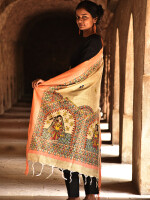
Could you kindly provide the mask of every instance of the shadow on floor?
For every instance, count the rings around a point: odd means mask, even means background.
[[[138,192],[136,190],[132,181],[126,181],[128,182],[111,183],[103,182],[101,189],[104,193],[106,191],[110,191],[110,190],[114,193],[126,193],[134,195],[138,195]]]
[[[118,157],[102,157],[101,160],[103,163],[121,163],[120,158],[121,157],[116,156]]]
[[[108,144],[108,145],[113,143],[110,141],[102,141],[102,144]]]
[[[16,196],[12,197],[14,196],[10,197],[6,197],[2,196],[4,197],[0,197],[0,200],[65,200],[68,198],[63,196],[57,197],[51,196],[47,197],[49,196],[35,196],[31,197],[27,196],[23,196],[15,197]],[[150,200],[149,198],[138,198],[140,197],[136,198],[119,198],[121,197],[117,198],[119,197],[115,198],[111,198],[103,197],[99,199],[97,197],[97,200],[140,200],[138,199],[143,200]],[[82,200],[83,200],[83,196],[82,198],[79,199]]]

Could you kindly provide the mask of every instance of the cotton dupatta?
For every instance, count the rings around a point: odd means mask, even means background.
[[[100,179],[101,158],[100,153],[101,140],[100,129],[100,113],[99,109],[100,95],[100,89],[103,67],[103,49],[101,49],[99,53],[89,60],[84,62],[64,73],[44,82],[34,89],[30,119],[28,133],[28,139],[26,149],[26,175],[29,171],[28,161],[32,161],[33,163],[38,162],[44,165],[48,165],[65,170],[66,168],[72,172],[78,172],[86,176],[95,177]]]

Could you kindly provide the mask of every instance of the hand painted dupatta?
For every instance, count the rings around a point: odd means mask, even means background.
[[[100,113],[99,109],[100,95],[100,89],[103,67],[103,49],[101,49],[99,53],[91,59],[80,64],[74,68],[43,83],[34,89],[28,134],[28,138],[26,150],[26,160],[27,158],[26,174],[28,174],[29,169],[27,161],[38,162],[44,165],[48,165],[62,169],[67,169],[73,172],[78,172],[87,176],[95,177],[99,178],[100,174],[99,175],[101,165],[100,150],[101,141],[100,132]]]

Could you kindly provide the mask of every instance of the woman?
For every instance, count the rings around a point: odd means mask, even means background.
[[[37,88],[41,88],[46,87],[46,94],[42,92],[42,95],[39,90],[37,96],[35,93],[35,99],[40,96],[39,115],[34,115],[34,110],[37,110],[33,103],[30,121],[28,142],[27,147],[27,159],[33,162],[40,162],[44,164],[49,164],[55,167],[62,168],[68,193],[68,200],[79,200],[79,172],[83,176],[85,192],[86,194],[85,200],[95,200],[95,194],[99,193],[97,181],[97,173],[100,166],[100,161],[98,160],[99,152],[99,142],[100,140],[98,126],[99,128],[99,119],[98,112],[100,111],[93,112],[94,104],[98,106],[99,99],[98,99],[100,80],[101,82],[102,68],[102,57],[100,62],[96,62],[102,55],[101,48],[102,50],[102,45],[100,36],[96,34],[96,26],[103,14],[103,10],[102,7],[90,1],[81,1],[76,8],[76,22],[78,26],[80,35],[82,35],[82,39],[81,44],[77,50],[76,50],[71,59],[71,70],[51,80],[47,83],[40,79],[36,80],[32,82],[32,86],[37,92]],[[41,151],[45,153],[46,151],[42,145],[38,147],[39,142],[39,138],[37,137],[39,128],[42,131],[40,140],[44,134],[46,135],[51,134],[51,139],[55,144],[60,145],[61,143],[67,145],[65,156],[61,153],[61,161],[56,164],[53,164],[57,162],[42,160],[43,158],[33,155],[33,150],[41,149]],[[47,112],[41,111],[41,104],[46,105],[43,103],[43,95],[46,95],[45,100],[48,96],[49,102],[49,106],[54,108]],[[44,128],[38,127],[32,123],[34,117],[40,118],[40,123],[43,119]],[[96,104],[90,95],[90,92],[96,96],[97,94],[97,102]],[[56,102],[60,102],[62,101],[66,104],[67,101],[67,109],[64,105],[57,105]],[[52,95],[52,88],[48,94],[47,86],[54,86]],[[58,115],[62,120],[56,120]],[[62,158],[68,158],[63,163]],[[74,104],[79,105],[78,107],[74,108]],[[54,98],[55,108],[52,104]],[[52,123],[49,119],[55,119]],[[52,143],[47,147],[50,148]],[[85,114],[83,116],[80,111]],[[37,131],[33,131],[33,129],[37,129]],[[55,151],[55,155],[59,155]],[[95,166],[97,162],[98,168]],[[65,97],[71,101],[66,100]],[[67,110],[71,107],[70,111]],[[49,109],[48,107],[43,109]],[[70,116],[67,119],[66,116]],[[83,120],[83,123],[79,122]],[[55,138],[54,136],[53,132],[55,133]],[[65,144],[65,138],[67,141]],[[59,147],[57,146],[57,152]],[[83,159],[87,156],[87,159]],[[67,161],[70,164],[66,164]],[[60,160],[59,156],[57,159]],[[80,148],[77,147],[78,144]],[[57,126],[54,126],[57,123]]]

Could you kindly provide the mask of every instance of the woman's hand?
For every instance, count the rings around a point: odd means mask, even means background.
[[[34,88],[39,87],[37,86],[45,81],[41,79],[37,79],[33,81],[32,84],[32,88]]]

